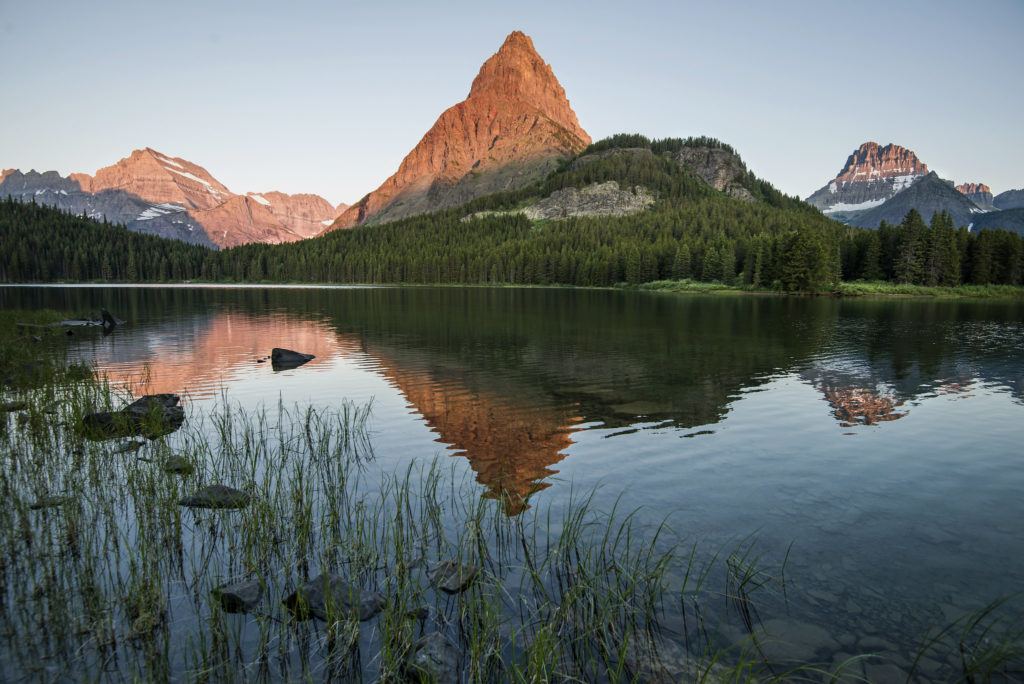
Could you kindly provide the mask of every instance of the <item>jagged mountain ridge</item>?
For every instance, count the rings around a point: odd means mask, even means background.
[[[955,189],[973,202],[976,206],[985,211],[991,211],[996,209],[993,201],[993,197],[990,187],[982,183],[969,183],[956,184]]]
[[[511,32],[497,52],[482,65],[466,99],[445,111],[404,159],[395,174],[341,215],[330,228],[346,228],[365,223],[377,223],[460,204],[476,197],[521,187],[545,176],[557,166],[558,161],[578,153],[590,143],[590,137],[581,126],[550,66],[538,55],[531,39],[520,31]]]
[[[1020,208],[1024,208],[1024,189],[1013,189],[1002,192],[993,198],[993,203],[996,208],[1002,210],[1006,210]]]
[[[849,222],[852,225],[865,228],[877,228],[882,221],[892,224],[899,224],[911,209],[915,209],[921,214],[925,221],[929,222],[934,214],[942,211],[949,212],[956,226],[970,226],[982,210],[953,186],[952,182],[941,179],[935,172],[930,172],[925,176],[878,206],[856,214]]]
[[[216,247],[227,247],[254,242],[280,243],[293,241],[315,235],[337,216],[338,210],[320,196],[306,194],[290,195],[276,191],[243,195],[233,193],[204,168],[187,160],[144,148],[93,174],[75,173],[65,178],[53,171],[44,173],[9,170],[0,178],[0,197],[12,196],[22,201],[45,203],[70,212],[126,225],[130,230]]]
[[[1024,207],[997,210],[978,215],[971,226],[972,231],[995,229],[1007,230],[1024,235]]]

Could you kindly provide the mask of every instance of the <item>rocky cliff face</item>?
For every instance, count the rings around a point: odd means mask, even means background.
[[[655,202],[655,197],[648,189],[641,186],[629,189],[621,189],[617,181],[606,181],[581,188],[569,187],[555,191],[549,196],[521,209],[477,212],[461,219],[467,221],[488,216],[521,214],[532,220],[559,220],[573,217],[622,216],[637,213],[646,209]]]
[[[559,159],[578,153],[590,143],[550,66],[539,57],[530,38],[518,31],[509,35],[497,53],[485,62],[474,81],[467,99],[445,111],[400,165],[398,171],[374,191],[346,210],[330,228],[344,228],[367,222],[377,223],[456,205],[482,195],[519,187],[553,170]]]
[[[673,155],[674,160],[682,166],[696,174],[715,189],[741,200],[751,202],[755,201],[754,196],[739,182],[747,172],[746,166],[736,154],[724,149],[705,147],[684,147]]]
[[[990,189],[987,185],[980,183],[961,183],[954,188],[969,199],[982,210],[989,211],[996,209],[993,203],[993,196]]]
[[[880,205],[917,181],[928,173],[927,165],[920,161],[913,151],[895,144],[881,146],[874,142],[866,142],[851,154],[840,172],[833,180],[807,198],[807,202],[829,214],[844,214],[867,210]]]
[[[75,173],[65,178],[53,171],[44,173],[12,171],[0,178],[0,197],[11,196],[23,201],[33,200],[75,213],[126,225],[130,230],[217,247],[229,247],[252,242],[282,243],[316,235],[338,215],[338,211],[322,197],[308,194],[290,195],[278,192],[252,193],[237,196],[202,167],[181,158],[163,154],[150,148],[133,151],[129,156],[92,174]]]
[[[947,211],[952,217],[956,226],[970,226],[978,215],[984,213],[975,204],[954,188],[952,183],[942,179],[934,172],[929,172],[926,176],[903,190],[879,206],[859,213],[850,220],[851,225],[868,228],[876,228],[883,221],[892,224],[899,224],[911,209],[916,209],[921,215],[928,223],[936,212]]]
[[[1020,208],[1024,208],[1024,189],[1017,189],[1005,191],[994,197],[993,204],[997,209],[1004,210]]]
[[[319,195],[302,193],[291,195],[276,191],[260,193],[247,193],[253,200],[268,207],[273,215],[290,231],[302,238],[311,237],[318,234],[338,216],[349,205],[343,204],[336,208]]]

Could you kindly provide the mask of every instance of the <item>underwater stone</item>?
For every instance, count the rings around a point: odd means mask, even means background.
[[[377,592],[364,591],[349,583],[341,576],[330,574],[321,574],[306,583],[283,600],[283,604],[299,619],[308,619],[312,616],[324,621],[328,620],[328,612],[331,608],[335,614],[350,613],[357,615],[360,621],[368,620],[381,612],[386,602],[384,596]]]
[[[191,474],[194,470],[194,466],[190,460],[180,455],[172,455],[165,460],[161,468],[166,472],[174,474],[185,475]]]
[[[463,565],[454,560],[443,560],[433,565],[428,572],[428,578],[434,586],[449,594],[464,592],[474,580],[478,572],[476,567],[468,564]]]
[[[250,611],[258,605],[262,597],[263,587],[258,579],[228,583],[215,588],[211,591],[212,595],[220,601],[221,606],[225,612],[234,613],[242,613]]]
[[[192,508],[222,509],[227,508],[243,508],[249,503],[250,497],[247,493],[233,488],[218,484],[214,484],[203,488],[194,494],[179,501],[179,505]]]
[[[405,667],[407,674],[420,681],[441,682],[459,682],[459,653],[441,633],[433,632],[422,637],[413,644],[411,654],[408,658]]]

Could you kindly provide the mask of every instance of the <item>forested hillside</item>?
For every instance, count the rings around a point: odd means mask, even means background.
[[[947,215],[938,214],[929,226],[913,211],[901,224],[874,231],[845,227],[756,177],[735,157],[735,178],[726,179],[743,190],[732,194],[719,191],[675,159],[685,147],[734,153],[727,145],[708,139],[651,141],[641,136],[618,136],[597,143],[541,181],[515,192],[487,196],[456,208],[380,225],[335,231],[318,238],[282,245],[256,244],[218,251],[128,232],[123,228],[68,215],[32,204],[0,203],[0,282],[65,280],[152,281],[182,280],[307,282],[556,284],[598,286],[685,278],[794,291],[825,290],[841,278],[949,285],[961,283],[1022,284],[1022,236],[1000,231],[969,232],[955,228]],[[562,220],[532,221],[515,211],[567,187],[581,188],[608,181],[627,187],[644,186],[657,198],[651,209],[625,216],[578,216]]]

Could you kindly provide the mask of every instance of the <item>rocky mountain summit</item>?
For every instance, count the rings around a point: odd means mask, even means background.
[[[972,201],[976,206],[985,211],[991,211],[996,209],[993,200],[993,196],[991,190],[987,185],[980,183],[963,183],[955,186],[955,189]]]
[[[824,212],[842,220],[858,212],[877,207],[928,174],[928,167],[909,149],[891,143],[884,146],[870,141],[864,143],[850,155],[838,175],[823,187],[808,197],[806,201]]]
[[[74,213],[125,225],[131,230],[214,247],[228,247],[253,242],[277,243],[294,241],[317,234],[338,215],[337,209],[320,196],[306,194],[290,195],[278,192],[234,194],[203,167],[178,157],[169,156],[150,148],[137,150],[110,166],[99,169],[94,175],[75,173],[65,178],[53,171],[43,173],[8,170],[0,180],[0,196],[46,204]]]
[[[590,142],[552,69],[538,54],[530,38],[517,30],[509,35],[496,53],[484,63],[473,82],[467,99],[446,110],[402,162],[394,175],[346,211],[332,224],[331,229],[352,227],[359,224],[382,222],[460,204],[479,196],[520,187],[542,177],[555,168],[560,160],[582,151]]]

